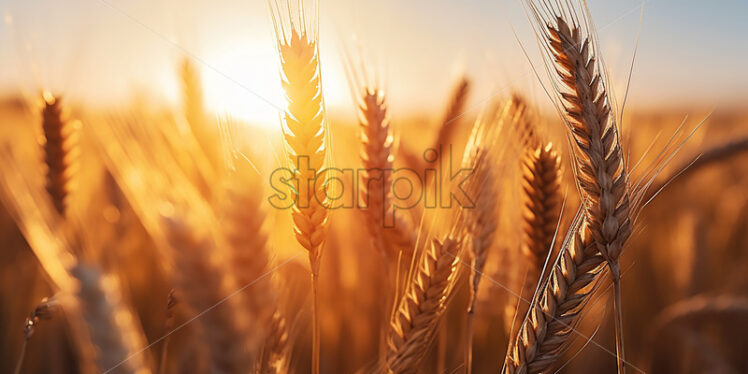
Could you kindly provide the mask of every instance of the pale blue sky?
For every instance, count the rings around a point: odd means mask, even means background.
[[[31,93],[42,86],[65,92],[70,96],[105,103],[145,91],[174,101],[178,85],[173,69],[185,51],[200,61],[210,105],[216,109],[259,120],[273,119],[272,108],[247,90],[273,102],[279,99],[276,63],[266,0],[3,0],[0,9],[6,21],[0,32],[0,91],[20,89]],[[321,0],[321,47],[326,96],[331,107],[349,107],[347,88],[341,66],[341,45],[362,45],[368,61],[380,72],[391,95],[392,108],[400,113],[439,107],[458,72],[463,71],[478,81],[473,102],[517,88],[542,101],[539,86],[511,31],[515,30],[533,60],[537,61],[537,49],[519,0]],[[645,7],[642,38],[632,83],[631,103],[641,105],[699,104],[708,107],[746,102],[748,92],[748,1],[647,0]],[[590,6],[614,83],[622,93],[639,21],[639,0],[590,0]]]

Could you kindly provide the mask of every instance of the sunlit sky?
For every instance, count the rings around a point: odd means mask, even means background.
[[[3,0],[0,7],[5,22],[0,32],[0,92],[35,92],[42,87],[65,93],[69,97],[104,106],[124,102],[136,96],[176,102],[179,88],[176,68],[181,58],[190,57],[201,67],[207,105],[214,111],[260,122],[275,122],[281,100],[278,67],[267,0]],[[440,112],[449,90],[461,72],[477,81],[472,100],[475,107],[489,98],[519,89],[542,102],[543,93],[519,44],[525,47],[533,61],[539,61],[537,49],[519,0],[320,0],[320,42],[325,96],[330,109],[352,113],[350,96],[342,66],[343,50],[362,50],[368,64],[377,70],[389,94],[391,106],[395,114]],[[646,0],[641,39],[630,92],[630,103],[641,106],[698,105],[708,107],[746,103],[748,89],[748,1]],[[638,30],[641,0],[590,0],[590,8],[599,31],[603,52],[618,93],[622,95]]]

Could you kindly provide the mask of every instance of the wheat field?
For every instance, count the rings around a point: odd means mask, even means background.
[[[740,107],[653,109],[626,106],[628,91],[616,92],[593,13],[584,0],[520,0],[526,23],[533,40],[522,42],[524,60],[541,89],[531,92],[515,85],[500,94],[474,100],[479,86],[494,77],[463,73],[447,82],[453,88],[437,94],[443,104],[427,116],[398,102],[382,69],[361,40],[347,42],[339,55],[322,54],[324,0],[269,0],[265,6],[278,73],[270,80],[279,93],[273,126],[264,126],[211,106],[203,75],[223,74],[192,53],[180,53],[170,68],[179,86],[176,102],[161,101],[136,93],[133,100],[112,106],[68,97],[64,88],[46,86],[43,79],[30,90],[7,89],[0,100],[0,370],[5,373],[518,373],[748,373],[748,152],[748,111]],[[340,114],[327,100],[326,74],[343,76],[353,117]]]

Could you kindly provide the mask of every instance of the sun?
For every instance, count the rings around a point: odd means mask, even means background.
[[[252,42],[242,41],[233,41],[233,47],[222,47],[208,53],[206,57],[195,62],[201,72],[205,103],[207,110],[219,117],[230,116],[253,127],[278,129],[280,116],[286,104],[283,97],[277,53],[273,48],[272,41],[266,42],[256,41]],[[339,74],[339,69],[327,69],[322,74],[322,82],[326,104],[338,109],[349,102],[344,74]]]

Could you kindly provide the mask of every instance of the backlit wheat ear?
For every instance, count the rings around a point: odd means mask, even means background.
[[[454,281],[461,245],[456,239],[448,238],[441,242],[435,239],[424,255],[418,268],[390,321],[390,330],[388,334],[388,350],[386,358],[387,373],[416,373],[429,348],[440,319],[446,307],[450,292],[453,288]]]
[[[325,165],[327,145],[326,121],[321,88],[317,41],[303,31],[292,28],[290,37],[280,40],[279,48],[282,66],[283,87],[287,97],[287,108],[282,116],[286,129],[284,135],[288,148],[289,161],[296,174],[295,188],[293,192],[295,201],[293,215],[297,240],[309,253],[313,274],[318,275],[321,253],[326,233],[327,214],[326,203],[326,184],[321,182],[311,185],[317,177],[323,178],[322,170]]]
[[[71,268],[71,275],[80,282],[76,297],[79,309],[88,327],[91,341],[96,348],[95,359],[98,368],[101,372],[129,374],[146,374],[151,372],[145,364],[141,350],[146,345],[131,313],[123,304],[117,282],[112,278],[104,276],[98,268],[80,263]]]
[[[201,238],[180,220],[168,218],[166,222],[169,242],[172,248],[175,268],[174,274],[178,298],[196,313],[201,313],[199,320],[204,341],[210,353],[211,363],[211,372],[224,374],[245,373],[249,370],[249,361],[246,353],[244,329],[240,319],[237,294],[229,297],[236,288],[234,278],[214,260],[216,248],[212,241],[206,238]]]
[[[361,183],[361,198],[368,223],[369,230],[379,244],[387,248],[380,248],[385,251],[390,258],[396,258],[396,253],[393,249],[412,249],[415,239],[410,222],[403,218],[393,205],[392,179],[393,157],[392,152],[393,140],[384,93],[380,90],[366,87],[361,96],[358,109],[361,132],[362,149],[361,157],[365,170],[362,174]]]
[[[70,185],[73,169],[75,140],[74,132],[76,122],[67,120],[59,98],[48,92],[43,93],[42,126],[44,137],[44,142],[43,146],[45,163],[47,167],[46,180],[46,189],[57,212],[62,216],[66,215],[68,204],[67,200],[70,189]]]
[[[304,0],[299,0],[296,19],[293,19],[290,1],[285,2],[289,19],[279,23],[279,19],[283,14],[278,3],[273,11],[273,17],[281,62],[282,76],[282,83],[286,98],[286,108],[283,114],[284,135],[290,165],[295,175],[293,194],[294,204],[292,214],[297,241],[308,251],[312,278],[313,300],[313,316],[312,373],[319,373],[319,349],[320,341],[318,314],[318,281],[323,245],[326,238],[327,215],[327,185],[323,169],[326,163],[329,134],[327,129],[325,108],[321,83],[318,43],[316,29],[318,5],[315,0],[312,19],[306,19]]]

